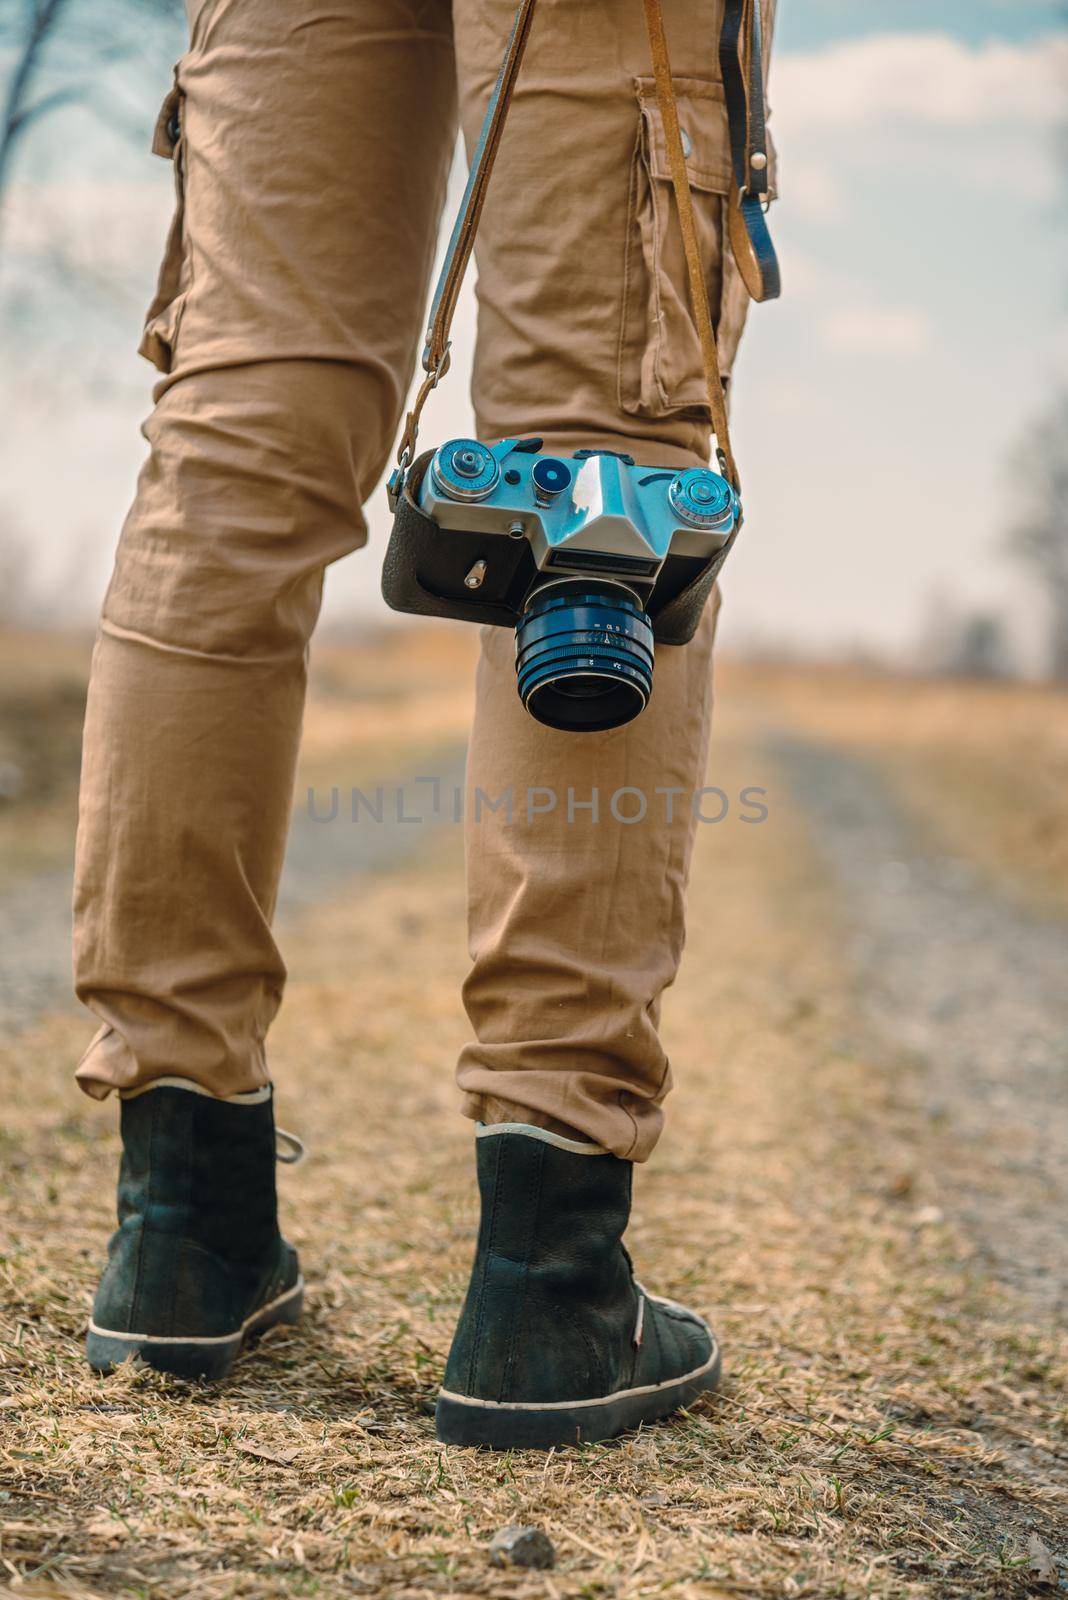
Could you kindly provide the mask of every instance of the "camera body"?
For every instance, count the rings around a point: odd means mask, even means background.
[[[651,692],[654,642],[682,644],[692,636],[711,588],[741,523],[738,497],[724,476],[705,468],[676,469],[638,466],[629,455],[589,449],[568,457],[543,454],[540,439],[510,439],[492,447],[470,439],[454,439],[422,457],[389,484],[395,519],[383,573],[383,597],[396,610],[516,627],[518,690],[529,712],[552,727],[591,731],[617,726],[642,710]]]

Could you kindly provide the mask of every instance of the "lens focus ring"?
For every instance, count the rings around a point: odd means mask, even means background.
[[[517,627],[517,686],[525,708],[538,720],[553,728],[577,731],[599,731],[624,724],[642,711],[651,693],[653,668],[653,634],[650,620],[633,599],[617,587],[592,583],[562,593],[557,587],[535,596]]]

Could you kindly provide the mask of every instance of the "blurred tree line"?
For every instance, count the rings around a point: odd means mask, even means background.
[[[1049,671],[1056,680],[1068,683],[1068,391],[1062,391],[1021,442],[1012,461],[1012,483],[1020,501],[1009,531],[1007,549],[1030,573],[1043,594],[1049,627]]]
[[[1057,393],[1007,455],[1009,501],[1006,529],[995,554],[1009,558],[1030,581],[1039,602],[1042,634],[1029,656],[1040,659],[1047,676],[1060,683],[1068,683],[1068,390]],[[918,631],[917,652],[921,669],[945,675],[992,679],[1013,677],[1019,673],[1018,648],[1004,614],[995,606],[972,608],[955,601],[950,593],[934,593]]]
[[[121,306],[125,287],[118,276],[105,274],[92,259],[91,241],[72,219],[43,217],[35,195],[18,205],[23,220],[29,211],[41,220],[37,238],[28,248],[24,229],[11,231],[11,191],[20,178],[30,186],[40,174],[42,149],[48,162],[48,140],[37,138],[67,111],[95,118],[122,144],[147,149],[153,119],[184,36],[184,0],[0,0],[0,268],[8,268],[0,296],[0,319],[9,373],[32,374],[32,356],[38,335],[32,312],[55,291],[77,294],[82,305],[90,288],[103,305]],[[0,619],[34,620],[31,572],[35,543],[7,506],[0,502]],[[72,367],[69,359],[46,364],[63,372],[69,385]]]

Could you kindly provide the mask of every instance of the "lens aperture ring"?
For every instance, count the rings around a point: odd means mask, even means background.
[[[578,633],[591,637],[602,637],[609,641],[626,639],[652,654],[652,647],[648,640],[649,628],[642,615],[615,617],[606,616],[603,610],[580,606],[569,612],[557,612],[548,616],[525,618],[524,639],[530,642],[550,639],[558,636],[572,638]]]

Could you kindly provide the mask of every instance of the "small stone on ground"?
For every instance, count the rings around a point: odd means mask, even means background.
[[[546,1533],[541,1528],[510,1525],[500,1529],[494,1534],[489,1547],[491,1564],[498,1566],[510,1565],[527,1568],[549,1569],[555,1566],[556,1554],[554,1546]]]

